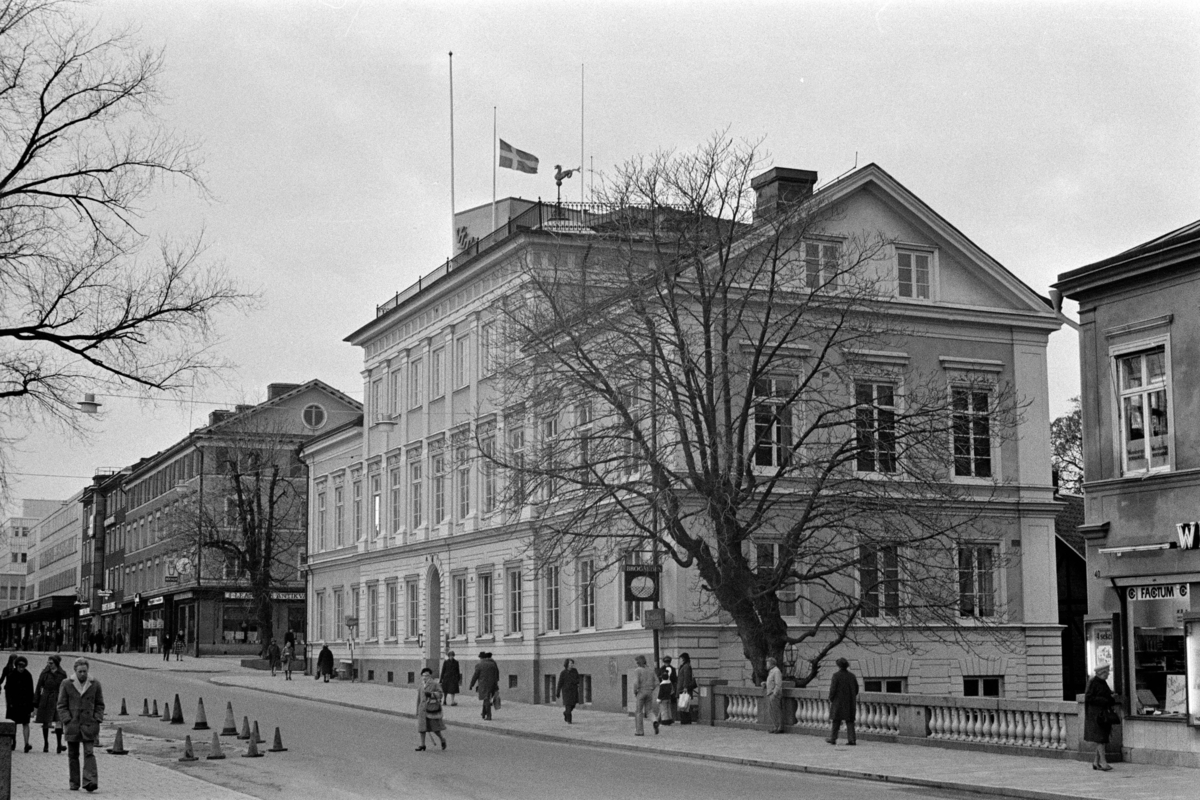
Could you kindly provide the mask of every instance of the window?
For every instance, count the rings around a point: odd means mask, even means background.
[[[576,407],[579,465],[586,470],[590,465],[592,446],[592,409],[590,404],[584,403]]]
[[[398,583],[388,583],[386,588],[387,616],[387,638],[397,638],[398,634],[398,614],[399,610],[398,589]]]
[[[1147,350],[1119,356],[1117,362],[1119,378],[1121,439],[1124,474],[1169,468],[1170,464],[1170,449],[1167,386],[1167,368],[1165,346],[1161,345]]]
[[[371,404],[370,413],[373,420],[378,421],[385,419],[386,414],[386,409],[384,397],[384,381],[380,379],[372,381],[371,388]]]
[[[464,520],[470,515],[471,477],[470,452],[468,447],[464,442],[455,445],[455,483],[458,520]]]
[[[344,488],[340,486],[334,488],[334,524],[335,544],[338,548],[344,545]]]
[[[409,502],[409,512],[410,530],[414,531],[422,525],[422,464],[420,460],[420,450],[414,450],[409,453],[409,487],[410,491]]]
[[[578,577],[579,585],[580,628],[596,628],[596,577],[595,560],[587,559],[579,562]]]
[[[422,366],[422,359],[415,359],[409,363],[409,378],[408,382],[409,396],[409,400],[408,404],[410,408],[416,408],[422,405],[423,399]]]
[[[363,488],[361,479],[357,479],[352,482],[353,504],[353,528],[354,540],[357,541],[364,536],[363,500],[362,492]]]
[[[379,637],[378,623],[378,589],[377,585],[368,585],[367,590],[367,638],[376,639]]]
[[[302,421],[309,429],[319,429],[324,425],[327,417],[326,413],[322,406],[314,403],[306,406],[302,411]]]
[[[496,510],[496,472],[495,463],[491,460],[494,456],[495,450],[495,437],[494,428],[489,428],[480,433],[480,447],[483,458],[481,465],[481,488],[480,505],[483,513],[490,513]]]
[[[525,436],[524,423],[522,419],[518,418],[511,421],[508,433],[508,443],[512,467],[510,474],[512,504],[514,508],[518,509],[525,505],[526,499],[525,477],[523,473],[525,446]]]
[[[402,388],[403,378],[401,369],[397,368],[391,374],[391,412],[393,416],[399,415],[402,411],[403,397]]]
[[[827,288],[834,288],[837,282],[839,263],[839,246],[834,243],[804,242],[805,259],[805,288],[811,290],[821,289],[823,285]]]
[[[792,396],[795,391],[795,382],[789,379],[769,377],[756,380],[754,389],[755,401],[755,431],[754,464],[761,467],[782,467],[788,465],[792,446],[792,431],[791,406]]]
[[[468,335],[455,339],[452,372],[452,389],[458,389],[467,386],[469,381],[469,374],[468,360],[470,352]]]
[[[446,457],[444,443],[438,442],[431,446],[432,498],[432,516],[431,523],[435,525],[441,524],[445,520],[447,509],[446,486],[447,480]]]
[[[453,597],[454,627],[454,637],[467,637],[468,629],[468,580],[466,575],[458,575],[453,578],[454,593]]]
[[[327,536],[326,525],[326,493],[323,491],[317,493],[316,508],[317,546],[318,551],[324,551],[327,545],[326,536]]]
[[[899,615],[900,593],[898,550],[897,546],[892,544],[871,544],[861,546],[859,565],[861,613],[864,618],[877,618],[881,616],[895,617]]]
[[[930,299],[931,254],[925,253],[897,250],[898,295],[907,298]]]
[[[491,375],[495,368],[495,323],[487,323],[480,328],[480,366],[481,376]]]
[[[523,610],[521,570],[517,568],[507,570],[507,594],[506,601],[508,620],[507,633],[512,634],[522,633],[522,614]]]
[[[431,352],[430,376],[429,377],[431,392],[431,398],[435,399],[444,395],[444,372],[445,352],[445,348],[439,348]]]
[[[546,566],[543,573],[544,591],[544,631],[560,631],[560,568],[556,565]]]
[[[556,413],[542,417],[540,421],[540,432],[543,462],[552,473],[559,465],[558,447],[559,427],[559,419]],[[540,501],[549,502],[554,498],[558,488],[557,483],[554,478],[548,475],[541,479]]]
[[[779,586],[776,590],[776,595],[781,615],[785,617],[797,617],[797,599],[798,591],[796,586],[789,581],[784,581],[784,585]],[[756,565],[759,571],[768,571],[773,570],[777,562],[779,546],[774,544],[759,544],[756,548]]]
[[[413,639],[417,638],[419,631],[419,603],[418,584],[416,580],[406,582],[406,634],[407,638]]]
[[[478,636],[490,636],[494,634],[493,617],[494,612],[493,577],[490,573],[480,573],[477,580],[478,592]]]
[[[370,537],[373,541],[379,538],[382,531],[382,476],[377,472],[371,474],[369,479],[370,483]]]
[[[1002,697],[1003,677],[973,677],[963,676],[963,697]]]
[[[856,414],[856,467],[859,472],[891,473],[896,471],[895,408],[895,387],[886,383],[858,382],[855,386]]]
[[[390,472],[391,512],[391,530],[393,535],[399,535],[403,522],[403,473],[401,467],[393,467]]]
[[[952,387],[952,427],[955,475],[985,478],[992,478],[990,407],[989,391],[964,387]]]
[[[318,641],[326,640],[326,598],[324,592],[316,592],[316,623],[315,625]]]
[[[964,617],[991,617],[995,615],[995,599],[997,548],[994,544],[962,544],[958,550],[959,592],[959,614]]]
[[[894,693],[898,694],[906,692],[906,678],[873,678],[864,680],[864,691],[868,692],[885,693]]]
[[[335,639],[344,639],[342,634],[344,622],[344,597],[343,590],[339,589],[335,589],[333,603],[333,628]]]

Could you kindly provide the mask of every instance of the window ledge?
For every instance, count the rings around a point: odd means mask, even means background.
[[[522,630],[521,632],[509,633],[504,635],[504,641],[519,641],[524,639],[524,633]]]
[[[474,637],[476,642],[495,642],[495,634],[487,634]]]

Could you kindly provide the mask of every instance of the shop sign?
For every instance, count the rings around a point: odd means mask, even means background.
[[[1172,584],[1131,586],[1126,588],[1127,599],[1131,601],[1138,601],[1172,599],[1187,599],[1189,592],[1189,584]]]
[[[306,598],[304,592],[285,592],[273,591],[270,595],[271,599],[277,601],[304,601]],[[254,595],[250,592],[227,592],[224,593],[224,600],[252,600]]]
[[[110,601],[102,603],[102,613],[107,612],[114,611],[118,604],[114,601]]]
[[[227,590],[224,594],[224,600],[248,600],[252,599],[252,592],[228,592]]]
[[[190,591],[186,591],[175,595],[175,600],[180,601],[190,599],[194,596],[194,592]]]
[[[158,606],[163,604],[165,598],[162,595],[157,597],[151,598],[147,601],[146,606],[151,607]]]
[[[85,606],[80,609],[79,614],[80,617],[84,617],[91,616],[93,612],[90,606]]]
[[[1182,549],[1200,549],[1200,522],[1177,523],[1176,528],[1179,547]]]

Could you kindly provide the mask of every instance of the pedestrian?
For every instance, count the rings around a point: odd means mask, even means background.
[[[671,663],[671,656],[664,656],[657,673],[658,681],[658,692],[657,697],[659,705],[659,717],[662,725],[672,725],[675,717],[677,694],[676,686],[677,672]]]
[[[272,677],[276,676],[276,672],[280,665],[281,651],[275,639],[271,639],[267,649],[267,658],[270,668]]]
[[[482,703],[482,719],[491,721],[493,703],[499,691],[499,672],[498,667],[490,652],[481,651],[468,689],[477,689],[478,696]]]
[[[5,686],[6,718],[22,726],[25,744],[24,751],[29,752],[32,748],[30,741],[30,717],[36,706],[33,676],[27,671],[28,661],[25,656],[18,656],[13,663],[13,671],[8,675]],[[16,746],[16,739],[14,731],[13,750]]]
[[[1107,679],[1111,669],[1109,665],[1100,665],[1097,669],[1085,688],[1085,710],[1084,740],[1096,744],[1092,766],[1093,770],[1109,771],[1113,769],[1107,759],[1106,749],[1110,739],[1111,731],[1114,721],[1120,719],[1115,709],[1118,702],[1108,684]]]
[[[285,680],[292,681],[292,661],[294,658],[294,643],[285,643],[282,654],[282,658]]]
[[[419,752],[426,750],[426,733],[432,733],[438,738],[442,750],[446,749],[447,743],[444,735],[445,725],[442,710],[442,701],[443,693],[439,682],[434,679],[432,671],[428,666],[421,670],[422,687],[418,693],[416,714],[421,745],[414,749]]]
[[[63,681],[58,697],[58,718],[63,723],[68,744],[69,777],[71,790],[78,790],[80,786],[80,749],[82,744],[83,755],[82,788],[91,793],[98,788],[98,774],[93,750],[103,720],[105,707],[100,683],[89,675],[89,662],[84,658],[77,658],[73,664],[74,676]]]
[[[164,632],[162,639],[162,653],[164,662],[170,660],[172,637],[170,635]]]
[[[564,708],[563,714],[565,721],[569,724],[573,723],[572,714],[579,701],[579,692],[580,678],[573,659],[567,658],[564,662],[562,671],[559,676],[556,691],[556,697],[561,697]]]
[[[677,687],[679,694],[679,707],[681,724],[692,724],[691,703],[696,699],[698,686],[694,677],[689,653],[685,652],[680,654],[680,663],[677,678]]]
[[[19,655],[18,653],[11,653],[6,664],[2,671],[0,671],[0,687],[4,686],[8,678],[15,671],[15,662]]]
[[[826,740],[830,744],[836,744],[842,722],[846,723],[848,745],[856,745],[856,736],[854,724],[856,713],[856,700],[859,690],[857,678],[849,670],[849,662],[844,658],[838,658],[836,663],[840,670],[832,677],[829,694],[831,727],[831,737]]]
[[[42,727],[44,745],[43,752],[49,752],[49,730],[53,725],[57,741],[56,753],[61,753],[66,749],[62,741],[63,732],[62,725],[57,716],[57,705],[60,688],[67,675],[61,667],[61,655],[50,655],[39,677],[35,691],[36,720]]]
[[[110,630],[104,633],[103,640],[104,652],[109,653],[113,652],[114,642],[112,631]]]
[[[653,712],[653,728],[656,736],[659,732],[660,724],[658,704],[654,700],[658,681],[654,673],[647,665],[647,661],[644,655],[635,656],[636,667],[633,688],[635,700],[635,736],[644,736],[644,717]]]
[[[125,641],[125,637],[122,631],[118,631],[115,636],[116,648],[117,653],[119,654],[124,652]]]
[[[461,668],[455,657],[455,653],[451,649],[447,655],[447,659],[443,662],[440,673],[440,683],[447,705],[457,706],[456,696],[460,692],[462,677]]]
[[[174,649],[177,661],[182,661],[186,642],[185,635],[182,631],[181,633],[176,635],[174,643]]]
[[[328,683],[333,671],[333,654],[324,641],[322,641],[322,648],[319,653],[317,661],[317,677],[324,677],[324,682]]]
[[[766,662],[768,673],[763,689],[766,705],[766,722],[768,726],[768,733],[774,734],[783,733],[784,729],[783,710],[783,676],[774,657],[767,657]]]
[[[295,652],[296,639],[295,634],[289,627],[284,634],[284,645],[285,647],[290,644]]]

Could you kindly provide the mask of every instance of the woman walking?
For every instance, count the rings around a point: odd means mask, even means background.
[[[441,749],[445,750],[447,745],[446,740],[442,732],[445,728],[442,711],[442,701],[443,693],[439,684],[433,677],[432,670],[427,667],[421,670],[422,686],[417,699],[417,720],[421,743],[415,750],[419,752],[426,750],[426,733],[433,733],[440,742]]]
[[[285,680],[292,681],[292,661],[294,657],[294,643],[289,642],[285,642],[281,658],[283,662],[282,664]]]
[[[766,702],[768,733],[777,734],[784,732],[783,706],[783,676],[774,657],[767,657],[766,666],[769,671],[764,686],[764,697]]]
[[[455,653],[451,650],[447,655],[447,659],[442,663],[440,678],[440,683],[447,705],[457,706],[456,696],[460,691],[462,679],[461,668],[455,657]]]
[[[23,656],[18,656],[14,662],[14,670],[9,675],[5,683],[6,701],[6,718],[22,726],[25,744],[24,751],[29,752],[32,748],[30,741],[30,717],[35,707],[34,683],[32,676],[27,670],[28,660]],[[13,749],[16,745],[16,739],[14,734]]]
[[[579,701],[579,690],[580,676],[574,665],[574,660],[569,658],[564,661],[564,668],[558,678],[556,696],[561,697],[564,708],[564,719],[569,725],[572,721],[573,710]]]
[[[42,752],[49,752],[49,730],[53,725],[57,741],[56,753],[63,753],[66,749],[63,740],[63,727],[57,716],[57,705],[60,688],[67,675],[61,667],[61,655],[50,655],[46,664],[39,677],[35,691],[35,703],[37,711],[36,722],[42,725],[44,747]]]
[[[1107,762],[1106,747],[1109,742],[1117,701],[1106,681],[1111,669],[1109,665],[1100,665],[1086,686],[1085,695],[1085,716],[1084,739],[1096,745],[1092,766],[1094,770],[1110,771],[1112,767]]]

